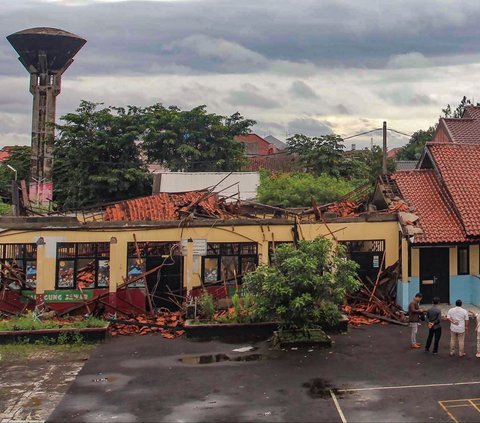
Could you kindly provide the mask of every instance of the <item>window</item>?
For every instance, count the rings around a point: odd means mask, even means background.
[[[357,240],[353,241],[340,241],[339,244],[344,245],[347,250],[347,258],[356,262],[359,266],[358,275],[365,282],[370,281],[375,281],[379,272],[385,268],[385,260],[384,256],[385,248],[385,240]]]
[[[293,244],[293,241],[278,241],[274,242],[270,241],[269,244],[269,261],[270,265],[274,264],[275,262],[275,251],[277,247],[283,244]]]
[[[235,281],[240,282],[245,273],[255,270],[258,264],[258,260],[257,243],[208,243],[207,250],[207,255],[203,257],[203,265],[202,269],[203,275],[203,280],[205,284],[211,284],[224,281],[228,282]]]
[[[467,246],[459,246],[457,250],[458,271],[458,275],[465,275],[469,274],[469,247]]]
[[[127,259],[127,280],[129,281],[137,277],[147,271],[147,258],[152,257],[161,257],[166,259],[172,254],[179,254],[178,245],[177,243],[167,242],[136,242],[138,243],[128,242]],[[145,287],[145,279],[143,278],[129,285],[129,287]]]
[[[94,288],[105,288],[109,286],[109,263],[110,245],[107,241],[103,243],[57,243],[57,269],[56,286],[60,289],[77,289],[79,281],[83,284],[83,288],[89,289]]]
[[[0,279],[6,279],[9,286],[13,284],[15,288],[19,288],[18,283],[13,280],[10,276],[14,272],[16,277],[20,277],[20,282],[24,282],[24,286],[20,286],[20,288],[36,289],[37,269],[37,244],[0,244]]]

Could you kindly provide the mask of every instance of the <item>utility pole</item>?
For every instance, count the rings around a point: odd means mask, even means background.
[[[387,174],[387,123],[385,120],[383,123],[383,142],[382,161],[382,173],[383,175]]]

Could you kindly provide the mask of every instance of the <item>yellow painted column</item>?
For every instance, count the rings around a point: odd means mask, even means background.
[[[269,262],[269,243],[267,240],[262,243],[258,245],[259,249],[259,264],[268,264]]]
[[[412,248],[411,253],[411,276],[414,277],[419,277],[420,269],[420,262],[419,258],[420,254],[419,255],[420,250],[417,248]]]
[[[456,276],[458,273],[457,251],[457,247],[451,247],[449,248],[450,274],[452,276]]]
[[[480,250],[479,245],[471,245],[470,248],[470,255],[469,260],[470,270],[470,274],[474,275],[478,275],[480,272],[479,266],[480,264]]]
[[[45,267],[46,260],[45,253],[45,245],[42,241],[37,247],[36,271],[36,294],[43,294],[45,290],[49,289],[46,276]]]
[[[117,290],[117,286],[123,284],[127,274],[127,242],[123,240],[120,240],[116,237],[112,237],[110,240],[110,261],[109,263],[110,267],[109,292],[114,294]]]
[[[184,286],[187,291],[187,297],[192,289],[193,275],[193,239],[189,237],[187,244],[187,254],[184,260]]]
[[[407,283],[409,275],[408,274],[409,248],[408,243],[406,239],[402,238],[401,245],[402,249],[401,250],[401,269],[402,273],[401,278],[403,283]]]

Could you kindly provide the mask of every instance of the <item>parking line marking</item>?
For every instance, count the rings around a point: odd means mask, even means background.
[[[440,387],[454,386],[471,385],[476,385],[480,384],[480,381],[473,381],[471,382],[465,382],[443,383],[433,384],[411,385],[390,386],[378,387],[362,388],[342,389],[338,389],[337,392],[342,393],[354,392],[365,391],[383,390],[406,389],[417,388]]]
[[[455,423],[459,423],[457,419],[455,417],[447,408],[443,403],[445,401],[438,401],[439,404],[446,413],[452,420]]]
[[[336,407],[338,413],[341,419],[342,423],[347,423],[347,421],[345,417],[334,392],[330,389],[330,393],[333,401]]]

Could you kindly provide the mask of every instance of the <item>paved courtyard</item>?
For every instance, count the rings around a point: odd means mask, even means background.
[[[480,421],[480,360],[475,358],[473,331],[467,338],[467,358],[449,357],[447,349],[448,341],[446,325],[438,357],[408,347],[408,328],[386,325],[376,325],[352,330],[348,335],[336,335],[333,349],[302,348],[297,350],[271,351],[267,342],[257,342],[255,351],[237,352],[231,351],[249,343],[193,342],[186,339],[166,340],[158,336],[118,337],[110,340],[96,349],[48,421],[95,422],[117,421],[122,422],[191,422],[216,421],[242,422],[246,421],[273,422],[336,422],[423,422]],[[426,338],[426,327],[420,329],[420,339]]]

